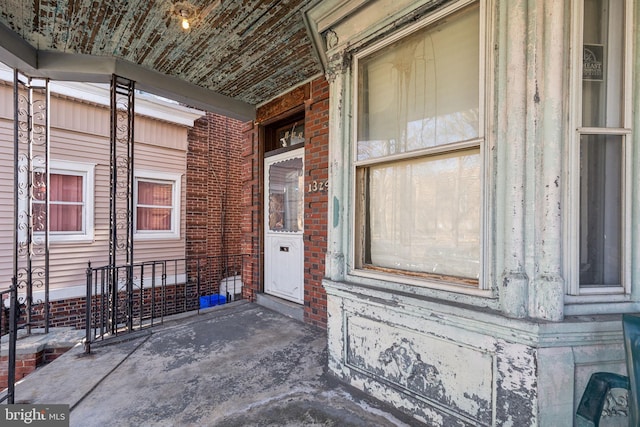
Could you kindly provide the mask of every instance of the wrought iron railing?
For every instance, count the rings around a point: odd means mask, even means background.
[[[244,255],[226,255],[220,256],[196,257],[136,263],[132,265],[93,267],[89,264],[87,269],[86,329],[85,352],[90,352],[91,343],[162,323],[168,315],[197,310],[243,298],[243,285],[242,276]]]

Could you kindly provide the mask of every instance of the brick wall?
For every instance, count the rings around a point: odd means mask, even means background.
[[[262,215],[261,180],[262,167],[260,159],[259,128],[251,123],[246,123],[243,129],[243,144],[242,155],[243,159],[242,176],[242,185],[241,206],[243,211],[242,222],[242,252],[248,254],[243,275],[245,283],[245,299],[255,300],[255,294],[260,291],[261,273],[261,249]]]
[[[34,371],[41,366],[51,362],[72,348],[70,347],[61,347],[53,348],[45,347],[33,353],[17,354],[16,357],[15,380],[19,381]],[[8,355],[0,356],[0,391],[8,387]]]
[[[257,113],[258,123],[247,123],[243,131],[243,184],[242,205],[244,212],[242,225],[243,239],[242,246],[244,252],[249,254],[249,260],[244,271],[246,297],[250,297],[261,291],[262,269],[262,186],[263,145],[260,124],[281,116],[303,105],[305,113],[305,183],[304,282],[304,317],[306,322],[326,328],[327,316],[326,294],[322,286],[325,269],[325,258],[327,243],[328,199],[325,183],[328,179],[328,145],[329,89],[328,84],[324,78],[319,78],[305,86],[299,87],[258,109]]]
[[[38,351],[40,352],[29,354],[17,354],[16,357],[15,378],[16,382],[22,379],[35,370],[44,363],[44,356],[45,350]],[[8,385],[8,356],[2,356],[0,359],[0,390],[5,389]]]
[[[242,196],[242,180],[241,176],[243,133],[243,123],[234,119],[208,112],[206,116],[196,121],[188,136],[186,200],[186,248],[187,256],[213,256],[238,254],[242,252],[241,243],[242,237],[241,232],[242,208],[239,202]]]
[[[201,282],[199,289],[192,279],[187,287],[186,284],[168,285],[163,288],[158,286],[153,289],[145,288],[141,296],[139,290],[133,291],[134,313],[135,318],[139,316],[139,306],[143,307],[142,315],[143,319],[150,318],[152,307],[154,312],[154,317],[168,316],[198,309],[199,295],[208,295],[218,293],[221,275],[216,268],[204,268],[211,278],[204,277],[208,275],[203,273],[200,278]],[[85,329],[86,297],[81,297],[50,301],[50,327],[69,327],[79,329]],[[38,325],[43,323],[42,310],[37,310],[32,319]],[[126,296],[122,291],[119,295],[121,302],[115,305],[124,308]],[[23,311],[18,321],[19,325],[23,325],[26,319]],[[93,308],[94,314],[98,309],[94,302]],[[196,277],[193,272],[190,277]],[[124,312],[120,314],[124,316]]]
[[[311,95],[305,104],[305,218],[304,245],[305,255],[304,278],[305,321],[317,326],[326,327],[327,319],[327,304],[326,293],[321,283],[325,273],[325,257],[327,246],[328,194],[325,183],[328,183],[328,144],[329,100],[329,86],[324,78],[315,80],[311,84]]]

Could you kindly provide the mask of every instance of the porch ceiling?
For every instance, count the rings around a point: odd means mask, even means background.
[[[0,5],[0,61],[34,76],[44,76],[62,80],[107,81],[112,73],[134,80],[139,88],[182,101],[196,107],[203,108],[242,119],[252,119],[255,113],[255,106],[269,100],[288,89],[321,73],[322,67],[314,52],[313,44],[305,23],[304,10],[317,1],[301,0],[193,0],[186,1],[164,0],[1,0]],[[191,16],[191,27],[187,32],[181,28],[181,9]]]

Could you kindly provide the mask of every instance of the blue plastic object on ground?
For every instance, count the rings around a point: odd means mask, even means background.
[[[217,294],[214,294],[209,296],[209,306],[213,307],[213,306],[225,304],[226,302],[226,296]]]
[[[206,308],[210,307],[210,297],[208,296],[200,296],[199,301],[200,299],[200,309]]]

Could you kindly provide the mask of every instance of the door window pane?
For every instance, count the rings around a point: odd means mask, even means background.
[[[303,182],[304,178],[303,173],[303,163],[302,158],[295,158],[276,163],[269,166],[269,219],[269,231],[296,232],[303,231]]]
[[[592,135],[582,135],[580,145],[580,161],[581,165],[580,196],[581,213],[580,222],[580,286],[621,286],[622,245],[622,193],[623,149],[622,136]]]

